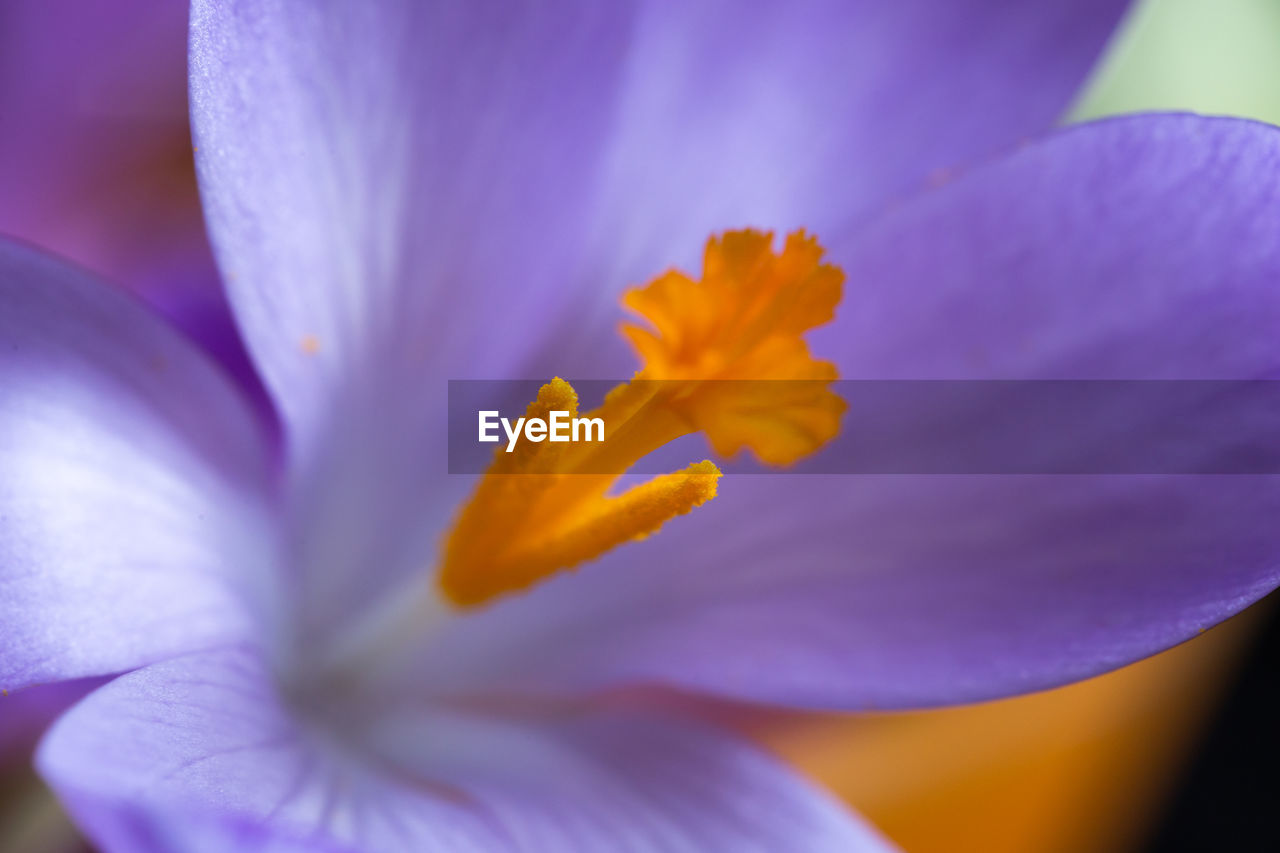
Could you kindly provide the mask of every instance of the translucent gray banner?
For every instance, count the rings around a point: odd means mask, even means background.
[[[1280,474],[1280,380],[1053,380],[1049,381],[841,380],[828,386],[848,403],[838,436],[813,455],[786,469],[762,465],[745,453],[733,460],[719,459],[701,434],[684,437],[646,456],[626,470],[640,474],[664,473],[708,457],[727,473],[851,475],[934,474],[1212,474]],[[451,380],[448,391],[448,473],[482,473],[509,442],[500,417],[514,424],[545,383],[533,380]],[[761,382],[720,382],[716,395],[724,400],[741,391],[743,399],[795,396],[826,383],[788,382],[795,394],[759,394]],[[619,381],[571,381],[581,398],[581,416],[594,408]],[[688,392],[688,386],[655,382],[655,394]],[[623,472],[589,462],[576,473],[615,474]],[[482,412],[488,414],[492,442],[479,441]],[[617,424],[603,424],[606,442]],[[516,441],[532,440],[523,432]]]

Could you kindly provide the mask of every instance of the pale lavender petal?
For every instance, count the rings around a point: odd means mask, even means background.
[[[1245,607],[1280,584],[1280,477],[1259,475],[1158,475],[1154,476],[728,477],[715,500],[645,542],[623,548],[590,566],[458,625],[454,642],[435,642],[422,682],[468,689],[654,681],[779,703],[837,707],[906,706],[972,700],[1043,688],[1115,667],[1178,643]],[[833,243],[833,256],[849,274],[848,294],[833,326],[813,348],[839,354],[844,375],[865,378],[1277,379],[1280,369],[1280,132],[1263,124],[1188,116],[1143,116],[1073,128],[956,180]]]
[[[385,722],[386,745],[423,768],[439,768],[443,778],[484,805],[517,849],[591,851],[617,846],[643,851],[681,851],[728,850],[885,851],[892,847],[836,801],[754,746],[706,725],[645,712],[585,710],[559,717],[543,713],[528,717],[453,713],[420,715]]]
[[[108,802],[68,787],[62,793],[63,804],[74,816],[79,826],[90,829],[96,849],[108,853],[241,853],[363,853],[355,848],[300,834],[257,820],[211,813],[206,808],[169,805],[161,811],[150,805],[123,801],[118,798]]]
[[[0,685],[9,688],[125,669],[242,634],[245,617],[235,579],[264,584],[270,568],[270,538],[262,533],[272,466],[265,431],[232,383],[186,340],[131,298],[34,250],[0,241],[0,545]]]
[[[703,726],[641,711],[542,709],[524,715],[512,709],[379,708],[357,694],[293,695],[292,708],[305,708],[306,720],[292,718],[259,660],[251,652],[230,650],[173,660],[122,677],[95,693],[58,723],[42,747],[38,766],[93,838],[111,850],[151,849],[136,839],[164,839],[158,849],[201,850],[200,839],[211,825],[254,832],[251,851],[311,838],[320,849],[399,850],[636,850],[693,851],[734,849],[840,851],[883,850],[888,846],[833,801],[752,747]]]
[[[297,0],[257,3],[199,0],[192,11],[192,97],[197,159],[211,233],[235,309],[252,351],[294,431],[303,435],[319,426],[349,382],[393,382],[506,366],[519,343],[546,332],[524,322],[564,289],[561,261],[580,252],[604,144],[614,121],[614,98],[628,53],[634,3],[562,3],[548,10],[491,3],[419,3],[403,0],[319,9]]]
[[[626,58],[631,4],[581,2],[556,14],[507,4],[387,2],[317,8],[306,2],[195,2],[192,23],[193,118],[208,219],[228,288],[249,345],[283,412],[291,458],[296,564],[305,575],[299,602],[308,632],[326,636],[334,623],[386,589],[384,580],[420,572],[434,553],[438,530],[467,485],[442,478],[445,377],[501,370],[522,341],[546,332],[524,322],[563,291],[554,259],[572,256],[585,230],[603,138],[612,127],[612,95]]]
[[[360,849],[456,849],[486,838],[475,817],[426,790],[414,790],[381,777],[376,765],[351,754],[352,746],[329,737],[321,727],[324,719],[301,720],[285,704],[260,657],[248,650],[231,649],[169,660],[122,676],[90,696],[56,723],[39,750],[38,768],[86,832],[109,850],[196,849],[211,826],[226,834],[241,828],[257,833],[263,850],[291,839],[311,839],[320,850],[354,844]]]

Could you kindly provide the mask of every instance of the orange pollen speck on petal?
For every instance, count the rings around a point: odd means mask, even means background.
[[[320,341],[315,335],[305,335],[300,342],[300,348],[304,355],[313,356],[317,354],[320,350]]]
[[[708,240],[700,281],[674,270],[624,294],[622,304],[646,321],[621,328],[644,364],[631,381],[617,386],[589,416],[605,422],[603,442],[564,444],[522,442],[507,453],[500,449],[446,537],[438,581],[445,598],[459,607],[474,607],[530,587],[553,574],[591,560],[623,544],[646,537],[715,496],[721,471],[711,461],[702,461],[613,495],[610,491],[629,468],[652,451],[680,437],[702,431],[718,454],[730,458],[747,448],[765,465],[788,466],[819,449],[837,434],[846,403],[830,386],[837,377],[835,365],[812,357],[802,334],[831,320],[842,293],[843,272],[822,261],[823,249],[802,231],[788,235],[780,252],[774,252],[772,233],[742,229]],[[578,394],[559,377],[542,387],[525,418],[546,418],[551,411],[578,417]]]

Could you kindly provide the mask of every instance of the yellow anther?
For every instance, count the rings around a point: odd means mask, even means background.
[[[788,237],[781,253],[772,252],[772,234],[749,230],[728,233],[707,243],[701,282],[672,271],[622,297],[625,305],[648,320],[651,328],[628,324],[623,330],[644,362],[633,381],[616,387],[590,416],[606,423],[603,443],[521,442],[510,453],[500,450],[446,539],[439,582],[447,599],[460,606],[478,606],[657,531],[664,523],[715,497],[720,470],[708,460],[658,477],[615,496],[608,493],[620,476],[646,454],[686,434],[703,431],[716,451],[729,457],[746,447],[767,464],[788,465],[819,448],[836,434],[846,403],[828,387],[837,376],[834,364],[812,358],[801,334],[833,318],[844,276],[836,267],[821,263],[822,249],[801,231]],[[578,416],[578,398],[570,384],[558,378],[540,388],[525,417],[546,419],[551,411]]]

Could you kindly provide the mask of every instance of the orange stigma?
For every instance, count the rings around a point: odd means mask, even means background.
[[[613,388],[600,407],[586,416],[604,420],[604,440],[596,443],[519,443],[508,453],[500,449],[446,538],[439,584],[446,600],[463,607],[482,605],[658,531],[665,523],[715,497],[720,470],[705,460],[613,495],[609,493],[621,475],[646,454],[682,436],[702,431],[718,454],[731,458],[746,448],[767,465],[787,466],[819,449],[837,434],[846,403],[829,386],[838,377],[835,365],[812,357],[802,334],[833,319],[845,276],[838,268],[821,262],[823,249],[802,231],[788,235],[781,252],[774,252],[772,233],[743,229],[708,240],[700,282],[674,270],[624,294],[622,303],[649,323],[622,326],[643,364],[632,381]],[[544,419],[553,411],[578,416],[577,393],[558,377],[542,387],[525,416]]]

